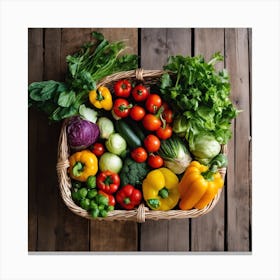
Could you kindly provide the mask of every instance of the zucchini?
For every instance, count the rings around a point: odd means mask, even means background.
[[[130,148],[134,149],[143,145],[141,140],[129,124],[123,120],[117,120],[115,123],[115,127],[118,133],[125,139],[127,143]]]

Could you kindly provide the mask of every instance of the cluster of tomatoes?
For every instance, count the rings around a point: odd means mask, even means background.
[[[131,152],[131,157],[137,162],[143,162],[147,161],[148,165],[153,168],[160,168],[163,164],[163,159],[155,152],[159,151],[161,140],[169,139],[172,135],[172,131],[173,113],[167,103],[163,101],[159,95],[155,93],[150,93],[150,89],[142,84],[134,85],[133,87],[130,81],[126,79],[118,80],[114,85],[114,93],[117,98],[115,100],[113,106],[112,114],[117,119],[129,117],[134,121],[141,122],[144,129],[148,134],[144,140],[144,147],[138,147]]]

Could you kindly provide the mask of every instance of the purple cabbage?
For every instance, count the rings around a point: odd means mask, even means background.
[[[70,145],[71,149],[78,151],[79,150],[85,149],[91,145],[96,142],[100,134],[99,128],[96,124],[89,121],[83,119],[78,116],[75,116],[70,119],[66,129],[67,135],[68,144]]]

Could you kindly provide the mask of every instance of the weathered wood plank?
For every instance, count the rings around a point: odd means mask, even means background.
[[[120,252],[125,251],[137,251],[138,243],[138,235],[137,226],[135,222],[118,221],[95,221],[91,222],[90,249],[92,251],[112,251],[116,252],[116,251]]]
[[[38,205],[38,251],[52,251],[56,250],[56,228],[58,216],[58,210],[57,203],[59,198],[59,194],[57,186],[56,167],[56,157],[57,143],[59,132],[59,124],[49,124],[46,115],[42,113],[38,118],[39,124],[37,132],[37,140],[38,146],[36,152],[38,155],[37,161],[35,163],[38,168],[37,174],[38,178],[37,186],[38,197],[37,201]],[[44,70],[43,80],[56,79],[60,78],[57,76],[60,70],[60,29],[44,29],[44,64],[42,69]]]
[[[232,139],[229,144],[229,165],[227,178],[228,204],[228,210],[227,226],[228,230],[227,247],[228,251],[249,251],[250,247],[250,180],[250,166],[250,115],[249,84],[248,29],[226,29],[225,34],[225,42],[226,66],[231,76],[231,82],[232,86],[231,95],[234,104],[243,111],[233,123],[234,134]]]
[[[89,221],[74,214],[67,208],[60,196],[57,185],[56,183],[57,195],[57,210],[58,214],[55,231],[56,235],[56,251],[89,251]],[[53,70],[60,80],[65,80],[66,62],[66,56],[71,53],[77,50],[83,43],[90,39],[84,38],[85,41],[82,40],[82,35],[86,34],[76,29],[61,29],[59,34],[55,37],[55,30],[46,30],[46,36],[48,31],[53,33],[48,42],[46,37],[46,46],[53,49],[48,53],[53,56],[57,54],[55,61],[51,61],[55,58],[49,58],[44,59],[48,62],[50,68],[53,63],[59,67]],[[81,36],[81,41],[75,40],[75,36]],[[56,147],[58,142],[58,137],[56,137]],[[53,44],[55,48],[52,48]]]
[[[121,222],[123,221],[106,222],[90,221],[90,251],[136,251],[138,245],[137,222]],[[130,48],[125,52],[138,54],[138,30],[133,28],[113,28],[109,29],[105,28],[99,28],[94,30],[100,32],[101,32],[107,40],[112,41],[122,40],[124,39],[128,40],[126,43]]]
[[[225,233],[224,222],[224,202],[225,188],[219,200],[219,202],[211,212],[204,216],[194,219],[192,219],[191,224],[191,251],[224,251],[224,239]],[[201,54],[205,57],[206,61],[210,60],[214,53],[220,51],[223,56],[224,54],[224,29],[218,28],[204,28],[202,29],[195,29],[194,32],[194,54],[197,55]],[[223,62],[219,62],[216,66],[216,70],[220,70],[225,67]]]
[[[28,251],[37,251],[37,213],[38,209],[37,204],[37,171],[39,167],[37,164],[34,164],[38,158],[38,154],[36,153],[37,147],[37,136],[38,122],[37,118],[38,112],[32,109],[29,109],[28,114]],[[28,30],[28,83],[42,80],[43,76],[43,29],[34,29],[32,28]]]
[[[186,55],[191,55],[191,30],[189,29],[178,28],[174,29],[156,28],[146,28],[141,30],[141,66],[145,69],[162,69],[162,67],[167,61],[167,56],[179,54]],[[179,220],[169,221],[165,220],[157,221],[151,221],[149,220],[140,226],[141,231],[140,248],[141,251],[189,251],[189,224],[188,220]]]
[[[249,221],[250,224],[249,233],[250,242],[249,247],[249,251],[252,251],[252,217],[251,213],[252,209],[252,28],[248,28],[248,34],[249,54],[249,84],[250,112],[250,132],[249,153],[249,169],[248,173],[249,179],[249,210],[250,208]]]

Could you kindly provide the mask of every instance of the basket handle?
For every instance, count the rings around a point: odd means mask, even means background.
[[[144,72],[144,69],[143,68],[139,68],[135,70],[135,75],[136,79],[143,82],[144,80],[143,76]]]
[[[145,214],[146,208],[144,204],[142,203],[138,206],[136,216],[136,221],[139,223],[141,223],[145,222]]]

